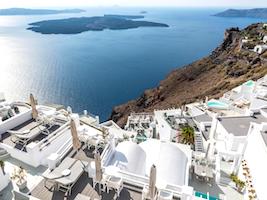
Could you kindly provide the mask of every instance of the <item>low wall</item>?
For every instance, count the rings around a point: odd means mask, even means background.
[[[60,147],[62,147],[65,143],[71,136],[70,130],[68,124],[65,125],[67,126],[62,128],[64,129],[60,129],[58,133],[54,136],[50,138],[51,140],[50,142],[45,145],[41,150],[40,146],[46,144],[42,141],[39,143],[32,143],[28,144],[26,148],[27,152],[17,149],[5,144],[1,143],[0,142],[0,147],[6,149],[8,153],[10,153],[11,157],[12,157],[25,163],[34,167],[37,167],[41,165],[47,165],[48,163],[47,158],[49,155],[58,151]],[[46,137],[45,140],[47,139]]]
[[[4,133],[8,130],[15,128],[18,124],[21,124],[31,119],[33,117],[31,116],[32,110],[28,110],[28,111],[21,113],[18,114],[11,118],[4,121],[0,123],[0,137],[1,139],[1,135]]]

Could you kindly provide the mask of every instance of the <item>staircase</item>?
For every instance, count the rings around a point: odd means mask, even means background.
[[[10,155],[5,149],[1,148],[0,149],[0,160],[4,160],[10,157]]]
[[[204,152],[204,149],[203,145],[202,136],[201,132],[195,132],[195,151],[200,152]]]
[[[220,183],[219,184],[223,186],[226,186],[230,184],[232,180],[231,180],[230,176],[222,175],[223,174],[221,171]]]

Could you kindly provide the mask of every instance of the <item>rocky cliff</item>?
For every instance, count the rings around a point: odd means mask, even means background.
[[[214,50],[210,55],[184,67],[173,70],[166,78],[159,83],[158,87],[144,91],[144,93],[138,99],[130,101],[125,104],[114,107],[110,118],[122,126],[126,123],[128,115],[132,112],[143,112],[152,111],[155,109],[163,109],[173,107],[178,107],[184,104],[203,99],[207,96],[210,98],[216,98],[221,96],[222,94],[249,79],[258,79],[267,73],[266,54],[259,55],[248,49],[242,48],[241,41],[242,39],[250,37],[254,43],[261,43],[265,31],[263,28],[263,24],[254,24],[240,31],[238,28],[233,28],[226,30],[224,40],[221,45]]]

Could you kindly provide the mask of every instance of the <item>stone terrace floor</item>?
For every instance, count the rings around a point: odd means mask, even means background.
[[[85,171],[73,187],[72,189],[72,193],[69,197],[64,193],[60,191],[53,191],[52,186],[47,183],[47,187],[44,186],[44,179],[42,178],[42,174],[47,168],[42,166],[37,168],[32,167],[13,158],[8,158],[5,162],[6,164],[5,168],[7,173],[11,174],[15,166],[22,166],[27,172],[27,188],[23,192],[32,195],[32,196],[42,200],[71,200],[75,198],[78,193],[91,197],[92,200],[97,199],[110,200],[116,197],[114,190],[109,192],[111,193],[102,192],[100,197],[97,185],[95,190],[92,186],[92,179],[88,178],[88,175]],[[93,153],[94,149],[88,150],[84,145],[78,152],[71,150],[66,156],[90,162],[93,160],[94,155]],[[119,200],[137,200],[141,199],[141,193],[130,189],[123,188],[120,195]],[[15,183],[11,182],[10,183],[7,188],[4,189],[0,194],[0,200],[12,200],[13,198],[12,190],[17,187]]]
[[[48,184],[50,183],[45,184],[49,187],[44,187],[44,180],[43,180],[35,187],[31,193],[31,195],[37,198],[44,200],[72,200],[80,193],[91,198],[92,200],[97,199],[110,200],[116,197],[114,191],[110,191],[110,193],[103,192],[101,193],[102,197],[103,198],[100,197],[98,189],[98,185],[97,185],[95,190],[92,186],[92,179],[87,177],[88,176],[87,172],[84,172],[72,189],[72,193],[69,197],[64,193],[60,191],[53,191],[52,187],[53,186]],[[89,163],[94,160],[94,155],[93,150],[88,150],[84,145],[78,152],[72,151],[66,156],[68,156],[77,159],[89,162]],[[117,199],[124,200],[137,200],[141,199],[141,194],[138,192],[124,188],[121,193],[119,198]],[[101,153],[101,148],[100,151]]]
[[[197,179],[194,175],[193,175],[191,179],[189,181],[189,185],[193,187],[195,191],[197,191],[205,194],[209,193],[209,195],[217,198],[221,196],[219,195],[224,195],[230,200],[243,200],[243,194],[239,193],[239,192],[229,185],[223,185],[217,184],[214,180],[207,183]]]

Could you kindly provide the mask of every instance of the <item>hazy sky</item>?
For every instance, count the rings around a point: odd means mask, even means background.
[[[93,6],[111,6],[115,5],[126,6],[170,6],[193,7],[252,7],[267,7],[267,0],[0,0],[0,8],[13,7],[70,7]]]

